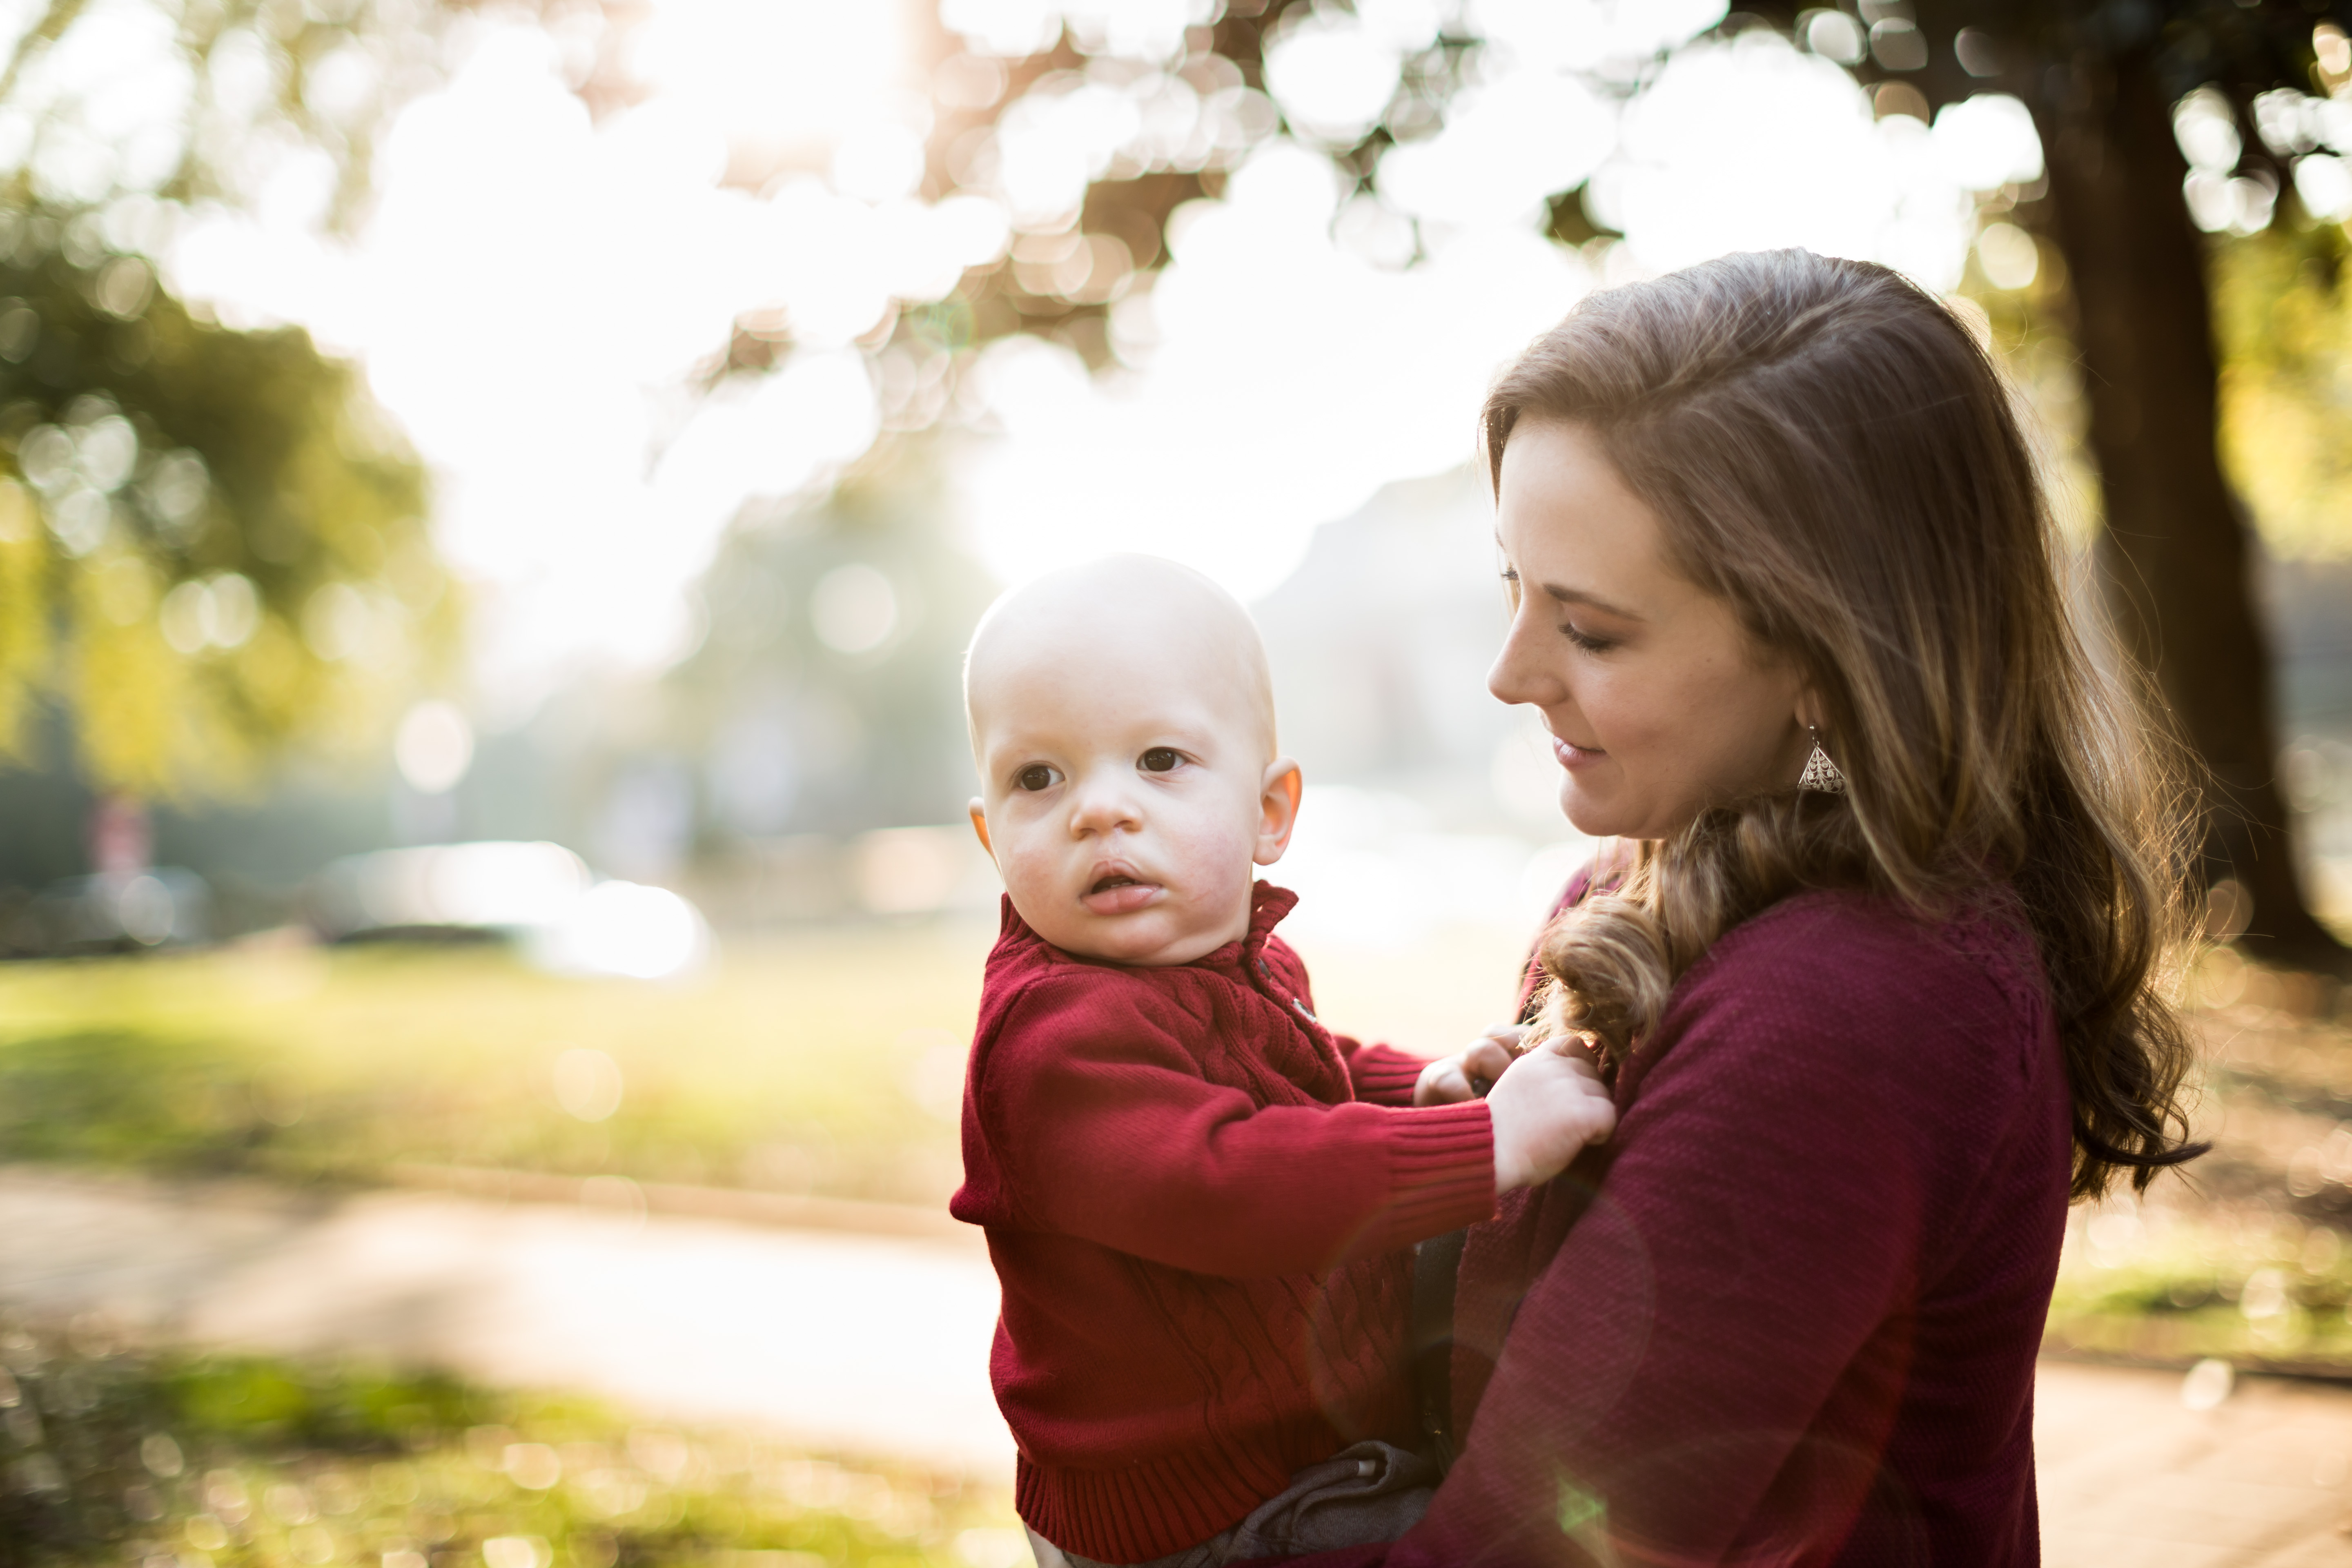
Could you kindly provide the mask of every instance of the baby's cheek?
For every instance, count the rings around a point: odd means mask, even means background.
[[[1187,881],[1205,894],[1221,894],[1244,888],[1251,878],[1256,839],[1254,823],[1236,824],[1218,819],[1201,822],[1184,840],[1181,850]]]
[[[1001,878],[1018,908],[1032,906],[1045,877],[1042,858],[1034,852],[1024,853],[1017,841],[1010,845],[1000,844],[997,860]]]

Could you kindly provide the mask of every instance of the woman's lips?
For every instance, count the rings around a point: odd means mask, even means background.
[[[1604,751],[1597,748],[1580,747],[1555,735],[1552,743],[1556,758],[1563,768],[1571,771],[1594,764],[1605,759],[1608,753]]]
[[[1127,872],[1113,872],[1099,877],[1081,899],[1082,905],[1096,915],[1117,915],[1141,909],[1158,900],[1164,890],[1160,885],[1139,879]]]

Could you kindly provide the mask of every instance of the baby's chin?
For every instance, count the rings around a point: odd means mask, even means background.
[[[1238,937],[1226,921],[1211,926],[1174,918],[1174,911],[1149,908],[1134,912],[1029,921],[1041,937],[1064,952],[1090,960],[1145,967],[1170,966],[1193,962]]]

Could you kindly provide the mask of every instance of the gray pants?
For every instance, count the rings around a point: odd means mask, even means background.
[[[1129,1568],[1217,1568],[1263,1558],[1282,1558],[1395,1540],[1418,1521],[1428,1506],[1439,1476],[1433,1461],[1378,1440],[1365,1440],[1297,1473],[1287,1489],[1259,1506],[1244,1520],[1195,1546]],[[1031,1530],[1028,1533],[1038,1568],[1119,1568],[1063,1551]]]

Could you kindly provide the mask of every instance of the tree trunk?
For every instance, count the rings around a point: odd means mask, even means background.
[[[2216,368],[2201,237],[2189,219],[2181,186],[2187,170],[2172,134],[2169,101],[2143,51],[2078,68],[2072,100],[2044,127],[2056,231],[2070,274],[2090,411],[2089,440],[2105,491],[2104,566],[2123,644],[2153,670],[2186,739],[2209,769],[2207,858],[2211,878],[2234,877],[2252,900],[2243,917],[2249,948],[2272,962],[2346,973],[2352,957],[2310,914],[2297,877],[2276,770],[2271,665],[2249,589],[2252,540],[2221,468],[2216,444]]]

